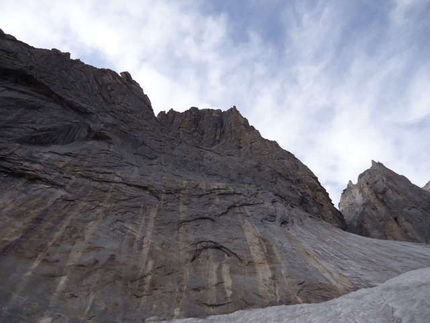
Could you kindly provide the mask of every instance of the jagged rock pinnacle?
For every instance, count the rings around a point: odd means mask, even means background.
[[[348,230],[354,233],[375,238],[420,242],[430,242],[430,193],[414,185],[405,177],[397,174],[386,167],[381,163],[372,161],[372,167],[360,175],[356,185],[348,185],[342,194],[339,206],[347,223]]]

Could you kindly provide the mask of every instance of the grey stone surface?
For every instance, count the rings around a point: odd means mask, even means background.
[[[339,206],[341,211],[344,215],[348,227],[348,231],[365,236],[381,239],[397,240],[430,243],[430,192],[420,188],[412,183],[405,177],[397,174],[380,163],[372,162],[372,167],[360,175],[355,185],[350,182],[342,194]]]
[[[195,319],[191,318],[162,322],[166,323],[259,323],[263,322],[276,323],[425,323],[429,321],[430,313],[430,267],[408,272],[385,282],[375,287],[362,289],[336,299],[317,304],[306,304],[283,306],[277,306],[260,309],[246,310],[224,315],[216,315],[203,319]]]
[[[430,191],[430,180],[423,188],[424,190],[429,191]]]
[[[239,309],[256,308],[272,305],[324,301],[362,287],[372,286],[405,271],[430,265],[430,246],[369,239],[344,232],[345,222],[312,172],[290,153],[283,150],[275,143],[264,139],[235,108],[225,111],[191,109],[183,113],[171,111],[154,116],[149,99],[129,74],[91,67],[57,50],[36,49],[0,32],[0,221],[0,322],[74,323],[83,322],[139,322],[233,312]]]

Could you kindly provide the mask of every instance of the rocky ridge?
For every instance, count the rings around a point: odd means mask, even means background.
[[[283,150],[274,142],[265,140],[234,107],[226,111],[191,109],[182,113],[171,111],[154,115],[149,99],[127,71],[119,74],[110,70],[91,67],[57,50],[35,49],[0,31],[0,163],[0,238],[0,322],[137,322],[225,313],[241,309],[327,300],[360,288],[374,285],[403,272],[430,265],[430,247],[423,245],[368,239],[342,231],[346,226],[342,215],[333,206],[325,190],[311,171],[290,153]]]
[[[380,163],[372,161],[372,167],[359,175],[357,185],[350,182],[341,197],[339,207],[346,220],[348,231],[373,238],[430,243],[430,192],[413,184],[405,177],[397,174]]]

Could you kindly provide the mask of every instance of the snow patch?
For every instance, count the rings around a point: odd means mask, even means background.
[[[232,322],[239,323],[284,323],[379,323],[383,322],[400,323],[421,323],[430,322],[430,268],[425,268],[408,272],[385,282],[376,287],[363,289],[324,303],[283,306],[278,306],[261,309],[241,311],[226,315],[211,316],[205,319],[187,319],[168,321],[172,323],[228,323]]]

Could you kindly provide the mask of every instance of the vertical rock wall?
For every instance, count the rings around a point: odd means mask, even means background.
[[[264,307],[269,305],[324,301],[356,289],[373,285],[405,271],[430,265],[430,249],[424,246],[367,239],[344,232],[345,223],[313,173],[290,153],[283,150],[274,142],[264,140],[235,108],[225,111],[192,109],[183,113],[169,112],[154,116],[149,99],[128,73],[118,74],[86,65],[57,50],[35,49],[0,32],[0,221],[0,322],[72,323],[85,322],[136,322],[234,312],[239,309]]]

